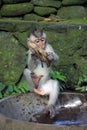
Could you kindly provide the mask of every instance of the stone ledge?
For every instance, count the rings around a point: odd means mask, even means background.
[[[32,26],[36,26],[39,25],[43,27],[44,27],[44,29],[50,28],[54,29],[59,28],[74,28],[87,30],[87,19],[83,19],[82,21],[82,19],[68,20],[57,22],[48,22],[44,21],[40,22],[31,21],[17,20],[8,20],[4,19],[6,20],[0,20],[0,30],[9,31],[13,32],[18,30],[22,32],[23,31],[28,30],[28,27]]]

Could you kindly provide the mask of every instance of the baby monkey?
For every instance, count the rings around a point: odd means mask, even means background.
[[[54,51],[51,45],[48,44],[46,40],[46,34],[42,31],[44,30],[39,30],[35,28],[31,33],[27,41],[28,47],[29,47],[28,56],[28,62],[27,60],[28,69],[27,67],[24,71],[24,74],[28,83],[29,87],[30,87],[30,91],[34,91],[36,93],[40,95],[49,95],[49,99],[48,103],[47,108],[50,112],[50,117],[53,117],[55,114],[53,110],[53,107],[55,104],[59,94],[59,82],[56,80],[51,79],[50,76],[51,66],[52,64],[57,62],[59,58],[55,52]]]

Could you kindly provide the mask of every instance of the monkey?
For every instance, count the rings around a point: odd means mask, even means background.
[[[28,68],[24,69],[24,75],[30,88],[30,91],[36,92],[35,93],[43,96],[45,95],[49,95],[49,100],[47,105],[47,109],[51,110],[50,111],[50,116],[55,114],[51,114],[55,112],[53,112],[53,107],[55,105],[57,98],[59,94],[59,82],[56,80],[51,79],[50,76],[51,66],[53,63],[57,63],[59,59],[59,57],[54,51],[51,45],[47,43],[47,38],[45,32],[42,30],[38,30],[40,29],[35,28],[31,33],[27,40],[27,44],[29,48],[28,53],[28,58],[27,62]],[[52,109],[50,109],[51,107]]]

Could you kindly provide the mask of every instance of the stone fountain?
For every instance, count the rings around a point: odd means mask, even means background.
[[[86,129],[87,125],[87,99],[86,94],[78,93],[77,93],[64,92],[59,94],[58,100],[54,109],[55,109],[56,115],[55,117],[51,119],[49,115],[49,113],[44,113],[43,109],[44,110],[46,106],[48,101],[48,97],[44,97],[37,95],[33,93],[29,93],[18,95],[11,96],[7,98],[0,100],[0,130],[8,130],[12,129],[17,130],[25,130],[29,129],[38,130],[44,129],[47,130],[65,130],[69,129],[72,130],[72,129],[76,130],[81,129],[81,130]]]

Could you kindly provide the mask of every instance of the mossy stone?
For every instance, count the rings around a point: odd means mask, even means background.
[[[22,32],[20,33],[26,32],[30,30],[31,27],[32,29],[33,23],[34,22],[28,23],[27,21],[25,22],[20,21],[22,22],[16,22],[15,25],[15,30],[18,32]]]
[[[3,3],[8,4],[12,4],[16,3],[27,2],[31,0],[3,0]]]
[[[30,12],[33,10],[33,5],[29,3],[22,3],[20,4],[11,4],[3,5],[1,9],[1,15],[4,16],[20,16]]]
[[[20,65],[20,68],[23,63],[23,67],[20,69],[21,73],[24,66],[24,64],[27,62],[21,58],[25,58],[25,54],[26,50],[24,48],[25,45],[27,48],[27,43],[26,45],[27,40],[28,32],[30,32],[32,27],[35,26],[39,27],[44,29],[47,35],[47,41],[50,45],[51,44],[55,51],[59,56],[59,65],[53,65],[57,68],[54,68],[63,74],[66,75],[68,81],[70,81],[71,85],[74,87],[78,82],[79,76],[83,75],[83,74],[87,75],[87,26],[85,25],[64,25],[65,23],[63,25],[59,25],[59,23],[38,22],[30,22],[26,21],[20,22],[15,21],[17,22],[10,21],[12,22],[6,22],[5,20],[5,25],[6,23],[13,24],[14,26],[15,32],[10,33],[6,32],[3,31],[3,36],[1,31],[0,36],[1,34],[0,41],[1,39],[0,44],[0,58],[2,62],[0,64],[1,66],[0,65],[1,71],[0,69],[1,78],[0,76],[1,81],[5,81],[3,80],[10,75],[12,75],[11,77],[13,77],[13,75],[10,73],[14,73],[14,72],[10,72],[10,67],[8,67],[10,63],[9,62],[11,61],[13,68],[11,69],[15,71],[15,73],[14,75],[20,76],[20,72],[17,70],[16,72],[16,68],[18,69]],[[18,64],[15,64],[15,66],[9,57],[10,56],[14,53],[15,56],[16,54],[16,58],[12,57],[16,60],[14,61]],[[15,82],[16,80],[14,82],[15,77],[12,79],[14,80],[9,80],[9,83]],[[20,52],[23,54],[22,57],[17,53]],[[3,72],[6,73],[5,78],[3,78]],[[12,40],[14,42],[11,42],[11,40],[7,40],[11,38]],[[20,49],[19,49],[19,45],[21,47],[23,47]],[[20,51],[22,50],[21,49],[24,49],[24,51]],[[3,61],[5,61],[5,65],[3,62]],[[21,42],[23,45],[21,46]],[[8,52],[8,48],[9,46],[9,50]],[[13,53],[10,52],[11,51],[11,49]],[[9,73],[6,72],[9,71]],[[3,27],[4,29],[4,24]],[[3,58],[6,57],[5,59]],[[20,62],[19,64],[17,63]],[[4,43],[4,47],[3,45]],[[5,46],[5,50],[4,48]],[[3,54],[2,52],[3,50]],[[7,50],[7,54],[6,52]],[[19,58],[20,56],[20,60]],[[15,44],[16,43],[18,44]],[[17,72],[19,73],[16,73]]]
[[[78,18],[82,18],[87,17],[85,9],[83,6],[73,6],[69,7],[64,7],[60,9],[59,9],[57,14],[62,18],[65,19]]]
[[[3,83],[7,85],[9,84],[13,84],[18,81],[19,78],[25,66],[26,62],[25,53],[25,49],[21,47],[23,46],[19,45],[19,42],[15,39],[11,33],[1,32],[0,33],[0,61],[1,59],[0,64],[0,79]]]
[[[56,13],[58,11],[54,8],[48,7],[35,7],[34,10],[35,13],[41,16],[51,15],[50,14],[52,13]]]
[[[40,21],[44,19],[44,18],[35,14],[31,13],[32,14],[27,14],[24,16],[24,20],[31,21]]]
[[[84,4],[87,0],[63,0],[62,3],[64,5],[74,5],[79,4],[77,5],[81,4]]]
[[[42,6],[46,7],[44,6],[48,7],[52,7],[59,8],[61,6],[61,2],[60,1],[48,0],[38,0],[40,1],[36,0],[32,0],[31,2],[35,5]]]
[[[21,45],[22,43],[23,48],[26,48],[26,52],[28,50],[27,41],[27,39],[29,31],[27,32],[15,32],[14,35],[18,40],[20,43]]]
[[[15,24],[13,23],[8,22],[4,21],[2,22],[0,22],[0,30],[8,31],[11,32],[15,31]]]
[[[23,18],[21,17],[2,17],[1,19],[8,21],[11,21],[14,20],[12,21],[17,20],[23,20]]]
[[[67,77],[67,81],[70,81],[72,86],[74,87],[74,85],[78,83],[79,76],[80,76],[84,73],[86,75],[87,75],[86,66],[87,62],[86,57],[87,59],[87,33],[86,33],[87,31],[80,30],[76,29],[67,29],[66,32],[62,32],[60,33],[56,31],[58,30],[53,31],[53,30],[46,31],[47,37],[48,44],[49,42],[53,47],[56,52],[59,56],[60,57],[59,60],[59,64],[60,65],[56,66],[56,71],[58,68],[58,71],[62,72]]]

